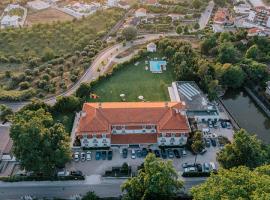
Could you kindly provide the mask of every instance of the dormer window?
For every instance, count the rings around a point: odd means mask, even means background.
[[[106,138],[106,134],[102,134],[102,138]]]
[[[83,134],[83,138],[86,139],[87,139],[87,134],[85,134],[87,133]]]
[[[97,138],[97,135],[95,134],[93,134],[93,138]]]
[[[177,135],[174,133],[172,133],[172,137],[175,137]]]

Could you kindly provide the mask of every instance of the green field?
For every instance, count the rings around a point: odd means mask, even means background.
[[[144,62],[152,59],[150,58],[140,60],[138,65],[130,64],[123,69],[114,73],[108,80],[103,81],[93,88],[94,93],[100,97],[94,100],[89,98],[88,100],[92,102],[96,101],[107,102],[116,102],[123,101],[119,94],[125,94],[125,101],[140,101],[137,96],[143,95],[146,101],[165,101],[169,100],[168,87],[175,79],[172,70],[167,65],[167,70],[160,74],[152,74],[149,70],[145,70],[145,66],[150,66]],[[153,58],[155,57],[160,58],[163,56],[156,54],[152,54],[151,57]]]

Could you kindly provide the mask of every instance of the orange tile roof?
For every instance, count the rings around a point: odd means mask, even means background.
[[[110,132],[111,126],[114,125],[135,125],[150,124],[157,125],[158,131],[169,130],[181,131],[185,132],[189,132],[189,128],[188,123],[186,117],[175,112],[185,108],[184,104],[177,102],[115,102],[111,103],[85,103],[82,110],[87,115],[81,118],[78,126],[77,135],[80,135],[84,133],[99,133]]]
[[[111,139],[111,143],[114,144],[153,144],[157,142],[157,134],[153,133],[151,134],[147,133],[149,134],[123,134],[115,135],[117,134],[112,134]]]

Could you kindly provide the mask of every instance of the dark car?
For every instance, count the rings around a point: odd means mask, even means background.
[[[168,157],[170,158],[174,158],[174,155],[172,150],[170,148],[168,151]]]
[[[208,150],[204,149],[199,153],[202,155],[206,153],[207,151]]]
[[[178,150],[176,149],[173,150],[173,151],[176,158],[180,158],[180,154]]]
[[[127,149],[123,149],[122,154],[123,152],[123,158],[127,158],[128,154],[128,150]]]
[[[161,155],[163,159],[166,159],[167,158],[167,154],[166,150],[161,150]]]
[[[216,141],[214,138],[209,139],[211,140],[211,143],[213,147],[216,147],[217,146]]]
[[[196,166],[198,171],[201,172],[202,172],[202,165],[199,163],[197,163]]]
[[[223,128],[227,128],[227,126],[226,122],[222,121],[221,124],[222,129]]]
[[[108,160],[112,160],[113,152],[112,151],[108,151],[107,158]]]
[[[107,154],[107,152],[106,151],[102,151],[101,156],[102,160],[106,160]]]
[[[204,141],[205,141],[205,145],[206,147],[210,147],[211,145],[211,144],[210,140],[205,138]]]
[[[75,176],[83,176],[82,172],[78,170],[76,171],[72,171],[71,170],[70,175]]]
[[[95,158],[96,160],[100,160],[101,158],[101,153],[102,152],[98,151],[97,150]]]
[[[148,153],[147,149],[145,148],[143,148],[142,151],[142,157],[146,157]]]
[[[136,150],[136,156],[139,158],[143,157],[142,156],[142,151],[140,150]]]
[[[152,149],[148,149],[148,153],[152,153]]]
[[[156,157],[160,157],[160,151],[158,150],[154,150],[154,153]]]

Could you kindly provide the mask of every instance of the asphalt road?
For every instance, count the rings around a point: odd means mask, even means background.
[[[44,197],[49,198],[53,198],[55,197],[68,199],[75,195],[83,195],[89,191],[93,191],[101,197],[116,197],[122,195],[121,191],[120,186],[124,181],[124,179],[106,179],[98,183],[91,184],[86,181],[74,181],[52,182],[28,182],[6,183],[0,182],[0,200],[17,200],[21,197],[26,195],[30,195],[38,198],[42,198]],[[193,186],[202,183],[206,178],[190,178],[185,180],[185,186],[186,190],[190,189]]]
[[[214,2],[212,1],[211,0],[203,13],[202,13],[200,18],[199,21],[200,28],[201,30],[205,28],[211,16],[214,6]]]

